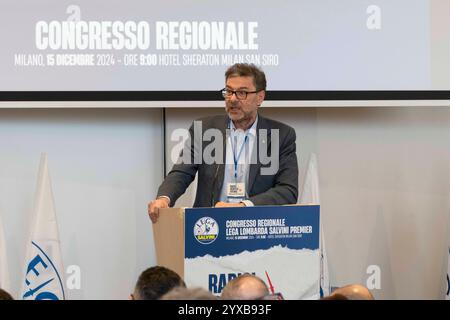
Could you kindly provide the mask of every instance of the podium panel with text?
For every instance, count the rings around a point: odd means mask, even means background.
[[[184,209],[167,209],[161,213],[160,220],[154,226],[154,233],[158,264],[167,266],[181,274],[189,287],[202,286],[218,296],[228,281],[243,273],[253,273],[263,279],[274,292],[281,292],[286,299],[319,299],[320,281],[320,257],[319,244],[320,206],[312,206],[296,205],[294,206],[272,206],[228,208],[194,208]]]

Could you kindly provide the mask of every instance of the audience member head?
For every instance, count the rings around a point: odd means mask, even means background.
[[[374,300],[374,298],[370,291],[365,287],[361,285],[355,284],[351,284],[353,285],[349,285],[342,287],[338,288],[335,290],[333,292],[329,297],[333,298],[334,295],[339,295],[343,296],[348,300]]]
[[[243,274],[238,277],[229,281],[225,287],[222,292],[221,299],[224,300],[255,300],[260,299],[269,294],[268,288],[264,281],[258,277],[251,274]]]
[[[149,268],[142,272],[137,281],[134,292],[130,297],[134,300],[156,300],[168,292],[172,289],[178,287],[184,287],[186,286],[184,282],[178,274],[171,270],[165,267],[159,266],[156,266]]]
[[[347,297],[341,294],[338,293],[334,293],[328,296],[326,296],[320,299],[321,300],[350,300]]]
[[[12,296],[6,291],[2,289],[0,289],[0,300],[14,300]]]
[[[174,288],[167,293],[162,296],[160,300],[217,300],[217,297],[207,290],[200,288],[192,288],[178,287]]]

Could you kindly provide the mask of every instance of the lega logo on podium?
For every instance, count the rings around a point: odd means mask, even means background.
[[[199,243],[204,244],[209,244],[213,242],[217,239],[219,232],[219,228],[217,222],[213,218],[209,217],[205,217],[198,219],[194,226],[194,236]]]

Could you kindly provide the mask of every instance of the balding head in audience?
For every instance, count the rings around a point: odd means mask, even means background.
[[[221,299],[226,300],[253,300],[260,299],[269,294],[268,288],[264,281],[258,277],[250,274],[244,274],[228,282],[222,292]]]
[[[349,285],[342,287],[338,288],[329,296],[324,300],[343,300],[341,299],[334,299],[334,296],[339,297],[337,296],[342,296],[346,298],[344,299],[351,300],[374,300],[374,298],[370,291],[365,287],[361,285],[355,284],[351,284],[353,285]]]

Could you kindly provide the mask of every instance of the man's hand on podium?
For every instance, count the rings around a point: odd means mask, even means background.
[[[168,198],[164,197],[160,197],[152,201],[148,204],[148,213],[150,218],[153,223],[156,223],[159,217],[159,209],[165,208],[169,208],[169,202]]]
[[[215,206],[216,207],[243,207],[247,206],[245,204],[241,202],[242,203],[237,203],[221,202],[217,202]]]

